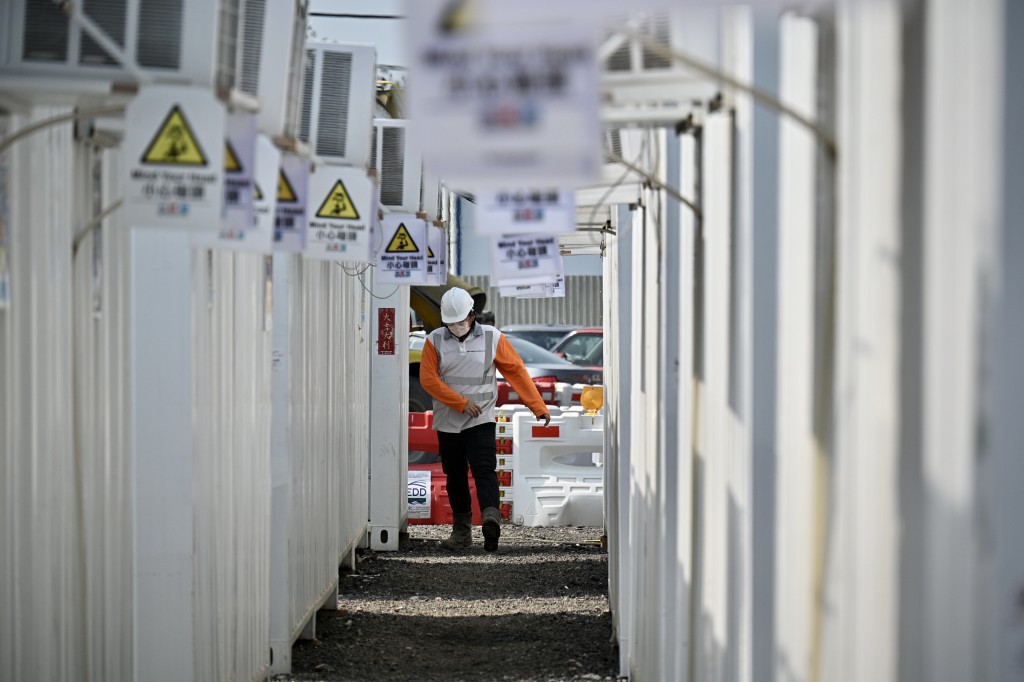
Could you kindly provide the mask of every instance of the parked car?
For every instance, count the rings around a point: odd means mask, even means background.
[[[412,331],[409,336],[409,366],[410,372],[408,394],[409,412],[424,412],[432,410],[432,398],[421,386],[419,380],[419,372],[422,353],[426,338],[426,332],[420,331]]]
[[[502,332],[510,337],[525,339],[545,349],[550,350],[569,333],[577,329],[577,326],[567,325],[539,324],[512,324],[499,328]]]
[[[603,336],[587,354],[580,358],[577,364],[594,367],[604,367],[603,356]]]
[[[603,383],[603,367],[584,367],[574,364],[531,342],[508,334],[508,339],[522,360],[545,402],[551,404],[555,399],[555,383],[599,385]],[[499,371],[498,376],[498,398],[497,405],[522,404],[521,398],[501,376]]]
[[[585,367],[572,363],[529,341],[509,334],[508,339],[522,360],[545,402],[552,403],[555,398],[555,384],[559,382],[598,385],[603,383],[603,369],[599,362],[595,367]],[[420,359],[426,336],[424,332],[410,332],[410,359],[409,412],[424,412],[432,409],[432,398],[422,387],[419,382]],[[498,373],[498,405],[523,403],[518,395]]]
[[[603,340],[603,329],[599,327],[589,327],[575,330],[570,332],[564,337],[551,349],[554,354],[578,365],[592,364],[581,361],[592,349]]]

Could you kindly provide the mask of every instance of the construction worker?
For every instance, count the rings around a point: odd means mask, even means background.
[[[481,512],[485,551],[496,551],[500,533],[499,490],[496,469],[495,419],[494,410],[497,394],[496,369],[500,371],[539,420],[550,423],[548,410],[522,361],[510,343],[499,330],[491,326],[476,323],[472,297],[463,288],[453,288],[445,292],[441,301],[441,318],[444,325],[428,334],[421,356],[420,384],[433,398],[433,428],[438,431],[439,448],[453,517],[452,534],[441,544],[446,548],[458,550],[472,545],[472,508],[466,467],[473,472]]]

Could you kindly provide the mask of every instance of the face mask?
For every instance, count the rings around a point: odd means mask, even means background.
[[[447,325],[447,327],[452,334],[457,337],[462,337],[470,330],[471,324],[468,320]]]

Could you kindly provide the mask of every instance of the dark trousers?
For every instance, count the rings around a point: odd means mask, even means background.
[[[476,483],[477,497],[481,511],[487,507],[499,507],[499,489],[496,471],[495,423],[481,424],[458,433],[438,432],[439,448],[442,461],[443,470],[447,477],[447,490],[452,513],[467,513],[472,511],[467,469],[471,470]]]

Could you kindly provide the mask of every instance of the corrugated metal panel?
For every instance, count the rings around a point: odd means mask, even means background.
[[[85,628],[86,666],[82,675],[89,679],[130,680],[132,667],[132,503],[128,368],[129,236],[114,214],[83,240],[74,258],[74,338],[76,446],[79,474],[84,613],[80,621]],[[98,200],[84,215],[98,213],[119,196],[118,152],[108,150],[100,155],[95,193]],[[77,167],[78,179],[90,178],[89,168]],[[91,160],[85,153],[78,155],[87,162]]]
[[[270,335],[265,326],[266,267],[264,255],[198,250],[193,254],[194,444],[193,461],[195,589],[193,599],[196,679],[253,679],[269,666],[269,580],[268,571],[270,499]]]
[[[303,259],[297,255],[277,254],[274,265],[274,286],[278,301],[274,312],[275,334],[274,361],[274,440],[271,643],[275,651],[273,672],[288,672],[290,645],[324,601],[334,601],[339,561],[349,556],[366,532],[368,501],[368,399],[369,347],[365,322],[366,294],[358,280],[333,263]]]
[[[76,483],[79,467],[74,445],[73,392],[73,304],[71,248],[72,231],[75,146],[70,125],[47,128],[9,150],[4,161],[11,233],[11,296],[9,308],[0,310],[0,412],[4,413],[0,445],[0,668],[0,679],[79,680],[85,665],[84,590],[85,569],[80,491]],[[11,117],[11,130],[69,111],[58,107],[35,107],[28,116]]]
[[[498,288],[489,286],[489,276],[460,276],[467,283],[480,287],[487,292],[487,308],[495,313],[496,326],[500,327],[509,324],[561,324],[585,326],[601,326],[603,317],[602,306],[602,276],[565,276],[565,298],[528,299],[501,297]]]

